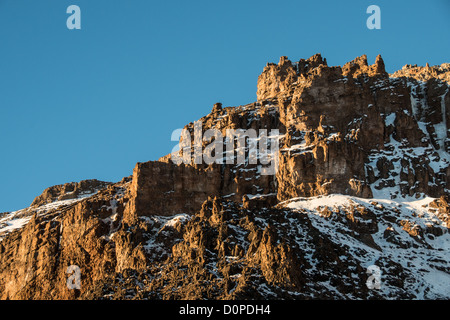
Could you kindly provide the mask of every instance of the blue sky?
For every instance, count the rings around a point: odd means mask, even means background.
[[[392,72],[406,64],[432,65],[450,62],[450,0],[413,1],[355,0],[347,1],[303,1],[229,0],[225,1],[77,0],[0,0],[0,212],[24,208],[48,186],[93,178],[115,182],[131,174],[136,162],[155,160],[171,151],[174,145],[170,140],[172,131],[209,113],[214,102],[222,102],[226,106],[242,105],[256,100],[256,80],[267,62],[277,62],[283,54],[296,61],[320,52],[330,65],[341,65],[364,53],[368,55],[369,63],[373,63],[377,54],[382,54],[388,71]],[[367,8],[371,3],[381,7],[381,30],[370,30],[366,28]],[[73,3],[81,8],[81,30],[67,30],[67,7]]]

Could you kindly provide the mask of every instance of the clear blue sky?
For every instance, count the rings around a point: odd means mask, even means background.
[[[24,208],[48,186],[91,178],[116,182],[131,173],[135,163],[156,159],[170,152],[174,145],[170,140],[172,131],[209,113],[214,102],[221,102],[226,106],[242,105],[256,100],[256,80],[267,62],[278,62],[280,56],[285,55],[292,60],[307,58],[316,53],[322,53],[330,65],[341,65],[362,54],[368,54],[369,63],[373,63],[377,54],[382,54],[389,73],[407,64],[439,64],[450,61],[450,0],[413,1],[356,0],[348,1],[301,1],[229,0],[225,1],[77,0],[0,0],[0,212]],[[366,9],[371,3],[381,7],[381,30],[366,29]],[[82,30],[68,30],[66,8],[73,4],[78,5],[82,12]]]

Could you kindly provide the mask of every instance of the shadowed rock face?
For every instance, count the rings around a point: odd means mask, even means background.
[[[236,161],[226,164],[174,164],[170,154],[157,161],[136,164],[132,175],[115,184],[91,180],[48,188],[34,200],[30,208],[0,215],[0,299],[55,299],[146,298],[169,299],[372,298],[442,298],[437,287],[429,286],[426,269],[449,273],[445,248],[448,231],[449,148],[448,135],[450,96],[449,90],[450,64],[423,67],[407,66],[391,75],[387,73],[380,55],[371,66],[364,55],[342,66],[328,66],[325,58],[318,54],[294,63],[284,56],[277,64],[269,63],[258,78],[256,102],[239,107],[224,107],[218,102],[202,120],[202,133],[215,128],[224,136],[229,129],[279,130],[278,170],[272,175],[262,175],[262,164],[240,164]],[[384,268],[386,291],[370,291],[365,284],[369,260]],[[69,265],[78,265],[81,271],[81,290],[70,290],[66,284]],[[434,255],[434,260],[421,260],[421,269],[415,268],[411,257],[424,257]],[[195,125],[191,123],[184,127],[193,142],[195,138]],[[211,142],[205,140],[200,143],[205,147]],[[413,275],[422,273],[421,281]]]

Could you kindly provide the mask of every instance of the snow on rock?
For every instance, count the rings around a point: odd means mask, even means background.
[[[377,199],[366,199],[337,194],[307,198],[297,198],[286,201],[280,205],[306,215],[310,218],[314,226],[323,233],[329,235],[331,240],[343,247],[366,268],[374,264],[381,268],[381,275],[382,285],[380,289],[380,294],[386,298],[394,295],[393,277],[384,274],[389,272],[382,268],[389,268],[395,264],[399,264],[404,271],[404,286],[419,299],[447,299],[450,295],[450,237],[446,223],[440,220],[438,214],[430,208],[429,204],[436,199],[428,197],[417,199],[411,197],[399,198],[395,200],[383,198]],[[374,224],[374,229],[363,232],[363,228],[355,229],[352,219],[356,219],[360,226],[364,223]],[[361,212],[366,212],[360,217],[349,215],[355,208]],[[435,233],[430,232],[431,228],[441,230]],[[395,263],[384,263],[389,260]],[[361,242],[362,237],[367,240]]]
[[[0,218],[0,241],[9,233],[22,228],[29,222],[34,214],[36,214],[39,216],[44,216],[48,213],[74,204],[82,200],[91,197],[96,193],[83,193],[75,199],[56,201],[33,208],[34,207],[30,207],[9,213]]]

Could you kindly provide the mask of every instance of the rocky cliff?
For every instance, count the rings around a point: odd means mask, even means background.
[[[282,56],[278,64],[269,63],[258,78],[256,102],[239,107],[224,107],[218,102],[209,114],[185,127],[180,140],[180,147],[191,141],[195,143],[159,160],[136,164],[132,175],[115,184],[92,180],[52,187],[35,199],[30,208],[0,215],[0,298],[5,299],[347,299],[361,298],[448,299],[450,283],[449,252],[449,153],[448,127],[450,111],[450,64],[420,67],[407,65],[393,74],[388,74],[380,55],[371,66],[364,55],[342,66],[328,66],[325,58],[318,54],[295,63]],[[251,141],[261,141],[265,137],[245,137],[243,146],[233,136],[231,141],[236,149],[241,149],[245,162],[238,162],[239,154],[215,149],[215,161],[210,163],[186,156],[187,152],[206,148],[219,137],[226,137],[231,130],[277,131],[270,139],[279,143],[279,149],[272,156],[277,166],[273,174],[266,174],[261,152],[252,153]],[[67,286],[67,268],[74,265],[80,269],[81,287],[72,289]],[[379,267],[381,274],[381,286],[374,289],[367,285],[369,266]],[[175,161],[176,157],[185,159],[182,163]],[[216,136],[208,137],[212,129]],[[198,141],[198,131],[204,137]]]

